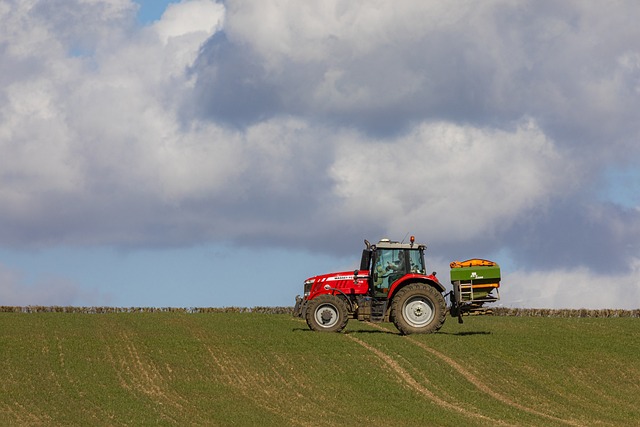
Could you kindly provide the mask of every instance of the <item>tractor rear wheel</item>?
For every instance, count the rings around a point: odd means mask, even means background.
[[[314,331],[331,332],[338,332],[345,328],[348,321],[347,312],[347,307],[344,301],[339,297],[332,295],[320,295],[309,302],[309,305],[306,311],[306,321],[309,327]]]
[[[391,317],[398,330],[404,335],[419,333],[433,333],[440,329],[445,320],[446,312],[446,304],[444,298],[441,293],[431,286],[420,283],[416,283],[407,286],[400,290],[393,299],[391,307]]]

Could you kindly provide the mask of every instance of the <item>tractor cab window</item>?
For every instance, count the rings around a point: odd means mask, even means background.
[[[409,255],[410,267],[410,272],[418,274],[426,274],[426,269],[423,262],[424,258],[420,250],[408,250]]]
[[[392,283],[407,273],[407,265],[405,259],[405,250],[387,249],[377,249],[373,272],[374,286],[377,292],[387,293]]]

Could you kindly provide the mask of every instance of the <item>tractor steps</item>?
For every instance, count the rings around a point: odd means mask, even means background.
[[[385,300],[371,300],[371,304],[370,321],[373,322],[382,322],[385,320],[387,309],[388,302],[385,298]]]

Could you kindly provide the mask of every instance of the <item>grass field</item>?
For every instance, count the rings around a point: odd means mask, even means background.
[[[636,426],[640,417],[640,320],[633,318],[576,318],[474,317],[460,325],[450,318],[438,334],[403,337],[390,324],[374,325],[351,320],[344,334],[311,333],[304,322],[281,314],[237,313],[135,313],[103,314],[54,313],[0,313],[0,425],[183,425],[298,426],[371,425],[406,426],[412,425],[457,426],[511,425],[524,426]]]

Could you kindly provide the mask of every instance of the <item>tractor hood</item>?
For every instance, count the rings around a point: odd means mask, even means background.
[[[305,289],[305,296],[321,293],[329,293],[336,290],[347,293],[366,293],[368,288],[368,271],[364,270],[359,271],[357,277],[354,276],[354,270],[346,271],[330,273],[311,277],[304,281]]]
[[[351,271],[336,272],[313,276],[305,280],[305,283],[310,282],[329,282],[339,280],[354,280],[354,270],[349,270]],[[366,271],[361,272],[366,274],[362,277],[369,277]],[[360,271],[357,277],[361,277]]]

